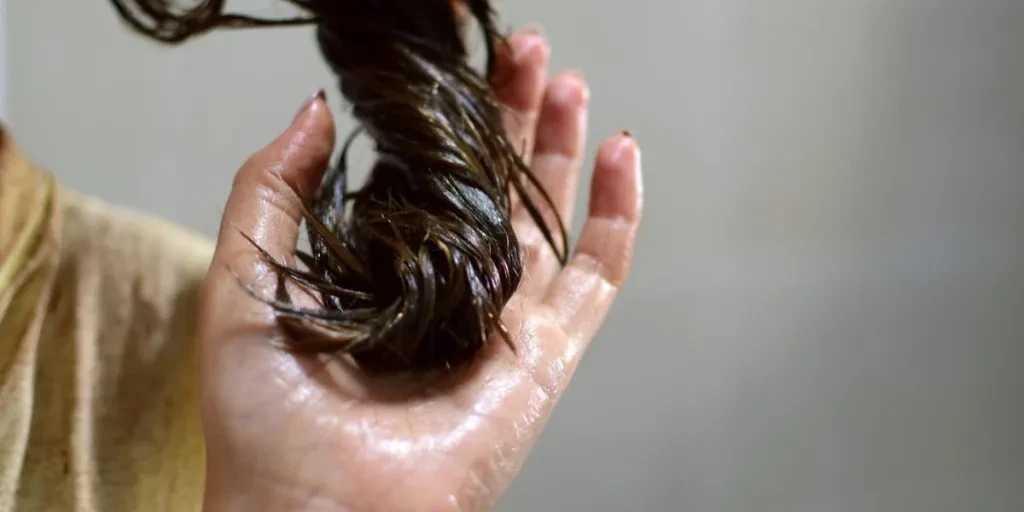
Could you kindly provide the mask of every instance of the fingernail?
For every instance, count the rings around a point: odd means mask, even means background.
[[[574,69],[569,72],[579,81],[581,89],[582,94],[582,98],[584,105],[589,104],[591,93],[590,88],[584,75],[582,71],[577,69]]]
[[[306,99],[294,117],[292,121],[293,123],[301,117],[303,113],[307,111],[317,99],[324,101],[326,101],[326,97],[325,92],[322,88],[318,89]]]
[[[554,81],[550,90],[550,99],[557,104],[572,107],[578,107],[585,106],[589,103],[590,95],[590,90],[585,80],[579,71],[573,70],[566,73]]]
[[[536,49],[542,46],[545,41],[543,37],[539,35],[531,34],[524,38],[522,42],[514,48],[513,58],[517,63],[522,61],[526,58]]]
[[[642,189],[642,171],[641,150],[634,134],[629,129],[623,129],[620,133],[624,136],[623,141],[620,146],[620,151],[628,151],[629,146],[632,146],[632,152],[634,160],[633,165],[633,172],[635,173],[638,186],[638,189]]]
[[[635,159],[637,167],[639,167],[639,150],[635,138],[630,130],[624,129],[619,132],[624,137],[620,139],[615,151],[614,159],[618,161],[628,157]]]

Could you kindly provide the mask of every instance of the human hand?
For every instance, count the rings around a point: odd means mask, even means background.
[[[498,338],[480,352],[480,363],[452,385],[401,395],[367,387],[346,367],[327,364],[320,358],[286,352],[276,342],[284,337],[269,306],[249,296],[237,280],[271,294],[278,280],[246,235],[280,261],[292,265],[301,218],[301,201],[310,199],[330,158],[335,138],[333,119],[323,98],[312,98],[282,135],[247,161],[237,173],[225,211],[213,264],[205,283],[199,321],[200,382],[207,451],[206,511],[416,510],[487,510],[511,484],[626,278],[642,208],[639,151],[633,138],[625,133],[610,137],[599,148],[591,187],[588,218],[569,265],[563,268],[526,211],[515,207],[512,216],[527,259],[524,280],[502,314],[516,350]],[[497,94],[509,109],[506,127],[512,141],[527,141],[528,163],[550,193],[566,223],[570,222],[584,149],[589,92],[581,76],[570,71],[547,81],[548,45],[541,35],[525,32],[511,36],[512,54],[502,65],[508,72]]]

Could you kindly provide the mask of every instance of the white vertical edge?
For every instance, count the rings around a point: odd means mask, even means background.
[[[7,111],[7,93],[8,89],[7,84],[8,79],[7,66],[7,58],[8,46],[6,26],[6,0],[0,0],[0,122],[7,121],[8,112]]]

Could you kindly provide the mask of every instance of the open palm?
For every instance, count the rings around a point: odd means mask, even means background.
[[[207,453],[207,510],[388,510],[480,510],[491,506],[513,480],[626,277],[641,210],[639,150],[629,134],[611,136],[599,149],[590,194],[589,215],[569,265],[563,269],[526,212],[513,209],[513,219],[527,258],[524,280],[502,315],[516,350],[501,342],[489,343],[476,366],[455,384],[414,390],[365,385],[355,373],[319,358],[298,356],[279,349],[281,334],[270,308],[246,294],[236,278],[271,291],[277,281],[246,236],[282,261],[291,263],[301,217],[300,201],[311,196],[334,147],[334,123],[323,98],[312,98],[280,138],[250,158],[239,170],[226,208],[213,265],[205,283],[200,322],[200,371]],[[497,94],[508,107],[507,130],[513,141],[526,140],[528,162],[548,190],[566,222],[572,214],[584,146],[588,98],[587,88],[579,74],[568,72],[547,80],[548,44],[541,35],[525,31],[511,36],[512,52],[502,64],[510,72]]]

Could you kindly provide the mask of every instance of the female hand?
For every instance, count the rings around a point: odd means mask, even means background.
[[[319,359],[283,352],[275,342],[283,337],[268,306],[250,297],[237,280],[271,292],[277,281],[247,236],[287,265],[292,263],[301,217],[300,201],[310,198],[331,155],[335,139],[334,123],[323,98],[313,97],[283,134],[248,160],[237,173],[225,212],[214,260],[205,284],[199,322],[200,379],[207,450],[207,511],[416,510],[479,510],[489,508],[510,485],[626,278],[641,212],[640,160],[637,145],[627,133],[612,136],[599,147],[590,193],[589,215],[568,267],[562,267],[525,211],[513,210],[517,233],[528,255],[524,281],[502,315],[517,349],[497,339],[481,354],[484,362],[455,385],[398,399],[364,389],[341,367],[327,369]],[[511,36],[512,51],[502,64],[508,73],[497,94],[508,108],[507,129],[512,141],[526,141],[530,164],[569,223],[585,144],[588,90],[580,75],[569,72],[547,80],[549,46],[541,35],[524,31]]]

